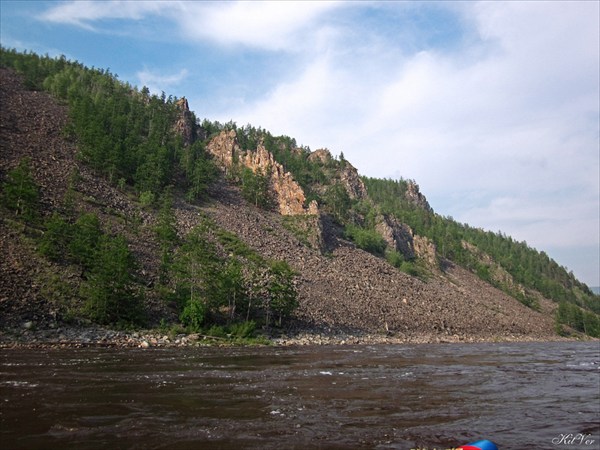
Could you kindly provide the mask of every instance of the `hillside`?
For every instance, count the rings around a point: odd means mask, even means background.
[[[184,325],[195,332],[213,326],[229,326],[249,320],[274,332],[378,333],[404,340],[469,339],[557,339],[557,316],[564,325],[561,333],[576,333],[569,325],[595,335],[599,317],[592,311],[598,301],[584,285],[565,277],[575,291],[563,287],[558,298],[547,298],[525,279],[519,279],[469,235],[444,251],[427,221],[441,223],[414,182],[402,182],[400,201],[392,205],[375,192],[374,181],[361,177],[347,160],[332,158],[328,151],[297,148],[292,138],[275,138],[264,130],[198,121],[185,100],[152,96],[117,81],[113,76],[59,60],[48,61],[31,55],[18,55],[4,51],[0,79],[0,146],[0,183],[3,187],[0,234],[3,259],[0,263],[0,329],[18,329],[28,322],[40,328],[91,324],[145,327]],[[39,68],[33,75],[27,65]]]

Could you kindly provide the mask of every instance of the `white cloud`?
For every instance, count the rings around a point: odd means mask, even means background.
[[[151,93],[160,95],[161,91],[168,92],[170,88],[178,84],[187,77],[189,73],[187,69],[181,69],[179,72],[171,74],[159,73],[145,69],[136,73],[136,75],[139,81],[139,85],[148,87]]]
[[[211,3],[180,2],[181,15],[176,17],[186,36],[199,40],[207,40],[229,45],[240,45],[270,50],[295,50],[295,47],[303,47],[303,42],[315,39],[310,30],[314,29],[319,17],[335,8],[339,8],[342,4],[338,2],[271,1],[257,2],[243,2]]]
[[[320,17],[336,8],[346,6],[340,2],[320,1],[316,2],[294,1],[270,1],[250,2],[246,1],[226,2],[160,1],[71,1],[54,6],[38,17],[42,20],[57,23],[66,23],[93,30],[95,22],[110,19],[120,19],[141,20],[150,16],[158,16],[173,24],[172,32],[192,41],[203,41],[214,42],[225,45],[239,45],[270,50],[297,51],[308,40],[315,43],[323,34],[328,34],[326,27],[313,32]]]
[[[51,8],[38,17],[42,20],[57,23],[66,23],[79,26],[88,29],[94,29],[92,23],[100,20],[111,19],[129,19],[138,20],[151,13],[155,14],[161,11],[168,5],[166,2],[148,1],[73,1],[71,2],[65,2]]]

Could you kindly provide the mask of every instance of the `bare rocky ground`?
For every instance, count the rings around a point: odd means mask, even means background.
[[[461,268],[448,263],[444,271],[434,270],[424,281],[398,271],[383,260],[356,248],[349,242],[337,237],[330,220],[323,218],[327,253],[304,244],[284,226],[282,216],[255,208],[244,201],[235,188],[221,181],[211,188],[211,200],[203,206],[194,206],[178,200],[174,207],[180,234],[184,234],[197,224],[201,215],[207,215],[221,227],[235,233],[264,257],[284,259],[299,273],[297,283],[300,307],[291,326],[273,338],[280,345],[305,344],[353,343],[508,341],[515,340],[557,340],[552,315],[554,303],[542,300],[542,313],[530,309]],[[76,185],[78,208],[98,214],[104,225],[113,231],[125,234],[140,264],[139,275],[150,287],[157,277],[158,253],[151,229],[155,219],[154,213],[142,209],[130,196],[97,177],[76,159],[77,145],[64,139],[63,129],[67,121],[67,109],[45,93],[25,91],[17,74],[0,68],[0,180],[26,156],[30,158],[33,176],[41,187],[43,209],[47,214],[61,203],[74,173],[78,173]],[[208,341],[200,336],[166,336],[160,332],[123,332],[94,327],[84,322],[65,322],[63,307],[45,286],[49,276],[75,280],[79,275],[51,264],[37,255],[29,235],[35,235],[40,230],[27,230],[24,238],[20,225],[9,217],[3,217],[0,224],[0,345],[110,345],[143,347],[193,345]],[[161,318],[175,319],[174,312],[159,299],[149,296],[147,308],[151,320],[158,324]],[[63,292],[61,298],[70,297],[76,302],[76,292]]]

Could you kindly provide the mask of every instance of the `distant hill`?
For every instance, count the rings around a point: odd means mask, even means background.
[[[596,295],[600,295],[600,286],[596,286],[594,287],[590,287],[590,290]]]
[[[274,135],[260,128],[198,120],[184,98],[153,95],[121,81],[107,71],[87,68],[78,63],[2,49],[0,61],[1,146],[0,181],[2,188],[0,212],[0,328],[18,327],[24,322],[35,322],[39,327],[94,322],[111,325],[184,327],[191,331],[249,333],[256,328],[334,333],[338,331],[381,333],[410,339],[551,339],[557,335],[581,332],[600,337],[600,298],[547,255],[502,234],[487,232],[436,214],[414,180],[385,180],[362,177],[345,157],[334,158],[328,150],[298,147],[294,138]]]

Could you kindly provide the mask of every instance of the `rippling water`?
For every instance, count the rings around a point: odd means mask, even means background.
[[[483,438],[496,442],[500,449],[600,449],[600,343],[542,343],[295,347],[275,348],[115,349],[0,350],[0,442],[5,449],[77,448],[188,449],[233,449],[378,448],[382,449],[449,448]]]

